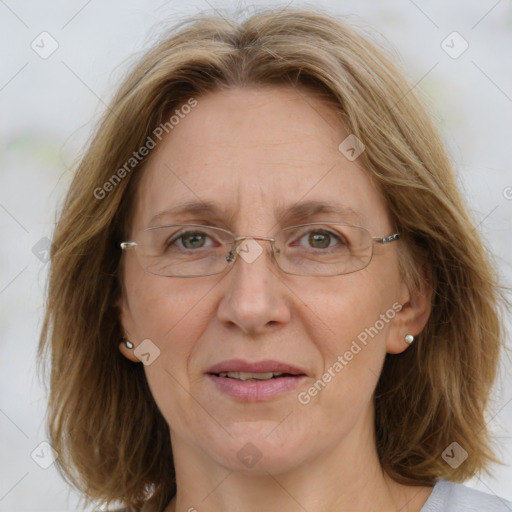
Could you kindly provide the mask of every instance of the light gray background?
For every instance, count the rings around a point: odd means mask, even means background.
[[[159,3],[141,0],[42,1],[0,0],[0,349],[0,511],[76,511],[78,497],[67,489],[53,465],[43,470],[32,460],[31,454],[46,437],[44,428],[45,392],[35,376],[35,354],[43,308],[44,285],[48,265],[44,263],[44,237],[51,239],[56,210],[61,204],[80,150],[128,64],[125,59],[149,46],[165,26],[199,10],[219,10],[224,14],[245,3],[196,0],[185,3],[181,0]],[[483,236],[488,240],[506,286],[512,283],[512,175],[510,163],[512,159],[512,0],[465,0],[325,1],[314,3],[336,14],[345,15],[358,25],[371,27],[382,34],[432,109],[459,173],[460,181]],[[467,485],[512,499],[512,399],[511,356],[503,359],[503,369],[488,416],[504,465],[493,467],[494,477],[474,478]],[[42,31],[48,31],[60,46],[48,59],[42,59],[31,47],[31,43]],[[455,30],[469,43],[469,48],[455,60],[441,48],[441,42]],[[285,6],[277,2],[262,2],[255,5]],[[507,318],[509,341],[512,327]],[[305,2],[291,2],[297,6],[306,6]]]

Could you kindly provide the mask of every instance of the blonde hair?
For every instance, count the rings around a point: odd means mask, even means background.
[[[397,482],[429,485],[441,477],[461,482],[494,462],[484,416],[499,357],[502,333],[498,307],[501,295],[488,255],[463,202],[447,153],[427,113],[408,82],[382,49],[342,21],[318,11],[287,8],[260,12],[238,24],[219,17],[204,16],[184,22],[143,56],[121,85],[82,158],[68,192],[53,239],[47,305],[39,349],[41,361],[48,357],[50,391],[48,428],[51,443],[60,455],[57,463],[65,478],[92,500],[121,501],[137,510],[151,497],[162,509],[176,492],[169,428],[151,396],[142,366],[129,362],[117,350],[122,334],[116,302],[121,292],[119,243],[126,236],[137,185],[147,158],[123,176],[104,193],[97,193],[126,162],[177,107],[208,92],[233,87],[285,85],[308,88],[332,103],[350,132],[362,141],[366,148],[359,161],[378,182],[401,238],[400,260],[404,279],[417,286],[427,271],[433,291],[432,310],[427,326],[414,344],[401,355],[387,355],[375,393],[377,447],[382,466]],[[470,454],[467,460],[456,469],[447,464],[440,455],[455,440]]]

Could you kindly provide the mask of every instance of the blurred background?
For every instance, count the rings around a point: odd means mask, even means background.
[[[504,285],[512,284],[512,58],[512,0],[398,0],[382,2],[366,0],[326,0],[313,3],[295,2],[245,2],[202,0],[157,2],[146,0],[52,0],[0,0],[0,345],[3,356],[0,360],[0,511],[77,511],[80,497],[65,484],[55,468],[45,432],[46,391],[36,375],[35,357],[43,310],[48,251],[57,215],[81,152],[95,124],[129,65],[171,24],[203,10],[228,16],[238,8],[249,14],[255,7],[318,6],[355,24],[390,49],[430,108],[448,147],[459,176],[459,180],[481,232],[493,254]],[[510,354],[505,355],[488,417],[503,464],[492,467],[493,474],[473,478],[467,485],[512,500],[512,367]],[[511,346],[512,322],[507,318],[508,341]]]

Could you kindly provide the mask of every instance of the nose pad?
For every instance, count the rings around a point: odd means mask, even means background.
[[[261,237],[248,237],[237,240],[233,245],[226,257],[226,261],[229,263],[234,261],[240,257],[247,263],[252,263],[262,255],[267,249],[264,243],[259,243],[258,240],[265,241],[270,241],[270,247],[268,247],[268,255],[271,260],[275,258],[273,247],[273,240]],[[278,248],[275,252],[279,253]]]
[[[265,253],[264,259],[268,258],[268,262],[272,265],[275,264],[274,258],[275,260],[274,244],[274,240],[270,238],[257,238],[253,239],[249,239],[244,246],[239,248],[240,256],[248,263],[252,263]]]
[[[233,262],[237,260],[239,255],[239,247],[241,243],[245,241],[245,239],[237,239],[239,240],[234,240],[232,244],[231,243],[231,248],[226,257],[226,261],[229,263]]]

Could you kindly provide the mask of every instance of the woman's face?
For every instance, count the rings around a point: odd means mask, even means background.
[[[248,246],[254,257],[238,258],[227,273],[205,277],[185,278],[157,276],[144,271],[132,250],[126,251],[123,271],[126,291],[122,304],[122,323],[127,337],[137,345],[144,340],[150,363],[144,367],[154,399],[169,425],[175,458],[192,455],[234,470],[271,471],[290,468],[328,454],[344,453],[372,440],[373,426],[372,396],[386,353],[405,350],[404,336],[421,330],[406,286],[400,281],[396,242],[381,246],[376,243],[373,259],[365,269],[350,274],[327,277],[297,276],[281,272],[270,254],[270,242],[259,240],[261,254],[253,240]],[[351,162],[337,147],[348,135],[332,109],[307,92],[285,87],[232,89],[198,97],[196,105],[153,150],[138,191],[131,236],[150,226],[177,223],[197,223],[227,228],[238,236],[249,235],[271,237],[282,227],[311,222],[344,222],[363,226],[376,238],[394,233],[381,193],[357,159]],[[244,381],[215,373],[235,371],[290,372],[298,375],[263,381]],[[290,217],[285,214],[292,208],[307,202],[330,203],[343,212]],[[187,203],[215,203],[215,209],[176,214],[162,212]],[[134,351],[122,347],[123,354],[135,361]]]

